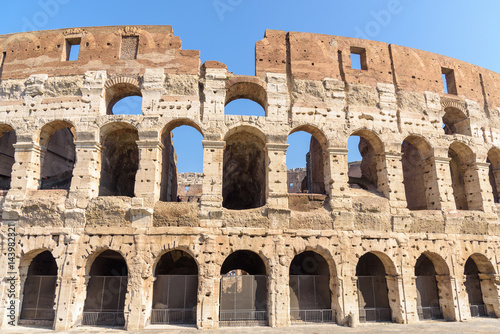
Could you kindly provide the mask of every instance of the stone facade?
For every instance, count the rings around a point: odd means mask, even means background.
[[[87,295],[100,259],[126,264],[119,276],[125,278],[122,313],[126,330],[138,330],[151,324],[156,283],[162,264],[177,261],[181,253],[194,260],[197,276],[194,323],[201,329],[218,328],[221,323],[221,280],[229,270],[244,269],[252,275],[265,275],[265,323],[275,327],[288,326],[296,318],[291,315],[291,276],[300,273],[291,264],[299,255],[308,253],[319,264],[326,263],[330,306],[339,324],[363,320],[369,304],[363,283],[370,276],[383,286],[381,300],[390,320],[401,323],[417,322],[423,306],[420,284],[426,276],[435,283],[438,298],[434,305],[446,320],[464,321],[470,319],[473,297],[481,299],[487,314],[500,317],[500,226],[497,206],[500,178],[500,74],[447,57],[400,46],[344,37],[268,30],[256,46],[256,76],[235,75],[223,64],[212,60],[200,65],[199,51],[181,50],[181,42],[169,26],[141,26],[133,27],[95,27],[0,35],[0,122],[2,162],[1,221],[0,326],[18,321],[28,295],[25,289],[43,259],[52,259],[55,282],[52,328],[60,331],[85,323],[84,312],[89,310]],[[189,124],[203,135],[203,172],[200,202],[176,202],[173,197],[178,186],[170,141],[173,128]],[[322,166],[314,166],[317,194],[288,194],[286,162],[288,134],[303,130],[314,136],[314,154],[320,154]],[[224,115],[224,105],[238,98],[252,99],[265,109],[266,117]],[[347,141],[351,135],[360,136],[361,180],[354,185],[348,178]],[[129,95],[142,95],[142,115],[112,115],[112,106]],[[471,274],[478,276],[479,295],[473,295],[467,282]],[[80,44],[79,60],[67,61],[71,45]],[[361,70],[351,67],[351,54],[359,54]],[[12,302],[16,310],[13,321],[8,308]],[[444,74],[448,94],[442,88]],[[467,271],[469,259],[474,265]],[[165,254],[171,259],[161,262]]]

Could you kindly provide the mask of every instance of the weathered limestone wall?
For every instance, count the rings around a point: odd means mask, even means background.
[[[11,177],[10,185],[1,192],[0,327],[8,326],[7,306],[12,300],[20,310],[28,268],[33,258],[47,249],[53,256],[58,267],[53,329],[67,329],[81,325],[91,265],[102,252],[113,249],[123,257],[128,267],[128,284],[125,299],[125,329],[140,330],[151,323],[154,274],[159,257],[171,250],[183,250],[194,258],[198,267],[196,323],[200,329],[219,328],[219,291],[223,261],[236,250],[256,252],[264,263],[267,280],[267,317],[270,326],[287,326],[291,323],[289,273],[294,256],[309,250],[321,255],[329,265],[331,301],[338,323],[345,324],[350,314],[359,319],[357,262],[365,253],[372,253],[383,263],[392,321],[403,323],[419,321],[415,269],[416,261],[423,253],[435,266],[440,307],[446,319],[463,321],[471,318],[464,274],[465,262],[471,257],[478,266],[484,302],[490,315],[500,316],[500,223],[494,195],[499,193],[497,175],[500,168],[500,74],[447,57],[384,43],[334,36],[268,30],[256,47],[256,77],[231,74],[225,65],[211,60],[200,66],[199,51],[184,50],[169,26],[142,26],[134,27],[94,27],[15,34],[0,36],[3,64],[0,80],[0,153],[9,157],[0,163],[1,179]],[[199,202],[176,202],[175,196],[185,183],[178,181],[170,132],[180,125],[190,125],[202,133],[204,154]],[[295,131],[305,131],[313,135],[311,179],[317,190],[310,194],[288,194],[289,182],[286,169],[287,137]],[[51,137],[63,145],[53,150],[65,156],[65,169],[74,162],[69,188],[43,189],[44,165]],[[266,117],[224,115],[224,105],[238,98],[252,99],[265,109]],[[356,185],[348,180],[347,141],[351,135],[360,136],[363,160],[358,166]],[[112,104],[129,95],[142,95],[142,115],[112,115]],[[15,226],[15,262],[9,270],[9,230]],[[80,42],[79,60],[65,60],[70,43]],[[445,95],[441,74],[452,73],[448,85],[457,85]],[[352,69],[350,53],[361,54],[361,70]],[[74,147],[54,134],[61,129],[72,136]],[[10,276],[14,276],[15,298],[9,298]],[[53,166],[52,176],[67,170]],[[452,125],[444,131],[443,118]]]

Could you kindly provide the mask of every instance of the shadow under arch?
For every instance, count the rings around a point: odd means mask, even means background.
[[[50,250],[41,249],[26,254],[21,261],[20,268],[21,277],[23,277],[22,272],[26,275],[22,282],[22,300],[21,311],[18,323],[22,325],[29,325],[35,323],[40,327],[48,327],[52,328],[55,317],[55,312],[54,307],[58,270],[58,266]]]
[[[320,254],[314,251],[307,250],[296,255],[290,264],[289,273],[290,315],[292,323],[309,322],[327,323],[336,321],[336,293],[330,289],[335,285],[331,282],[337,278],[330,275],[337,270],[331,268],[326,259]]]
[[[193,256],[185,251],[179,249],[175,249],[166,252],[161,255],[156,263],[154,270],[154,275],[155,279],[153,287],[153,297],[151,319],[151,324],[196,324],[196,318],[197,299],[198,283],[198,265]]]
[[[267,279],[267,269],[263,260],[257,253],[247,250],[239,250],[230,254],[224,261],[221,267],[221,273],[219,322],[220,326],[243,326],[268,325],[268,321],[267,302],[268,298]]]
[[[133,125],[123,122],[113,122],[102,125],[100,135],[102,148],[101,157],[101,174],[99,190],[99,196],[123,196],[134,197],[135,178],[139,165],[139,150],[137,144],[139,138],[137,129]]]
[[[455,141],[450,145],[448,152],[448,157],[451,159],[450,164],[450,169],[453,193],[457,210],[483,210],[482,195],[479,187],[475,187],[479,182],[479,178],[474,165],[475,164],[476,156],[470,147],[463,143]]]
[[[401,146],[402,157],[401,161],[403,169],[403,180],[407,204],[408,209],[413,210],[439,209],[440,202],[435,190],[438,189],[437,177],[433,161],[430,159],[433,155],[433,149],[429,142],[423,137],[415,135],[411,135],[405,138]],[[428,177],[423,176],[428,175]]]
[[[378,322],[395,321],[399,318],[395,305],[391,305],[391,301],[398,301],[398,289],[393,288],[389,289],[388,284],[395,285],[395,279],[388,282],[387,278],[398,276],[397,271],[393,262],[386,254],[376,251],[366,253],[360,257],[356,267],[356,271],[358,292],[359,318],[360,322]]]
[[[226,144],[223,155],[223,188],[222,192],[223,200],[223,207],[229,209],[240,210],[256,208],[264,206],[266,202],[266,185],[267,179],[266,164],[265,135],[255,127],[241,126],[229,130],[225,138]]]
[[[489,181],[491,186],[495,204],[500,202],[500,149],[496,147],[492,147],[488,152],[486,163],[489,163]]]
[[[500,303],[496,290],[495,277],[496,273],[493,265],[489,259],[484,255],[479,253],[472,253],[467,259],[464,266],[464,274],[465,278],[464,283],[466,292],[468,299],[471,317],[477,317],[482,316],[499,317],[500,315]]]
[[[12,168],[15,162],[15,152],[14,145],[17,141],[16,131],[13,128],[13,127],[7,124],[0,124],[0,154],[2,157],[2,164],[0,164],[0,190],[9,190],[11,186],[12,172]]]
[[[73,124],[64,120],[56,120],[44,125],[40,131],[39,143],[42,151],[42,157],[40,173],[40,189],[69,189],[70,187],[73,174],[73,169],[76,161],[75,134],[75,128]]]
[[[229,104],[229,103],[238,99],[247,99],[253,101],[257,103],[265,110],[267,116],[267,93],[265,87],[265,83],[260,82],[259,78],[249,77],[250,78],[242,77],[232,77],[228,82],[226,86],[227,89],[226,93],[225,106]]]
[[[102,326],[106,327],[125,326],[124,307],[128,284],[128,278],[129,270],[125,259],[122,254],[116,251],[108,249],[101,249],[86,260],[86,272],[89,278],[86,287],[86,297],[84,305],[82,324],[90,326]]]

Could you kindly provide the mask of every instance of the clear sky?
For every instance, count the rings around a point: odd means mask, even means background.
[[[442,54],[500,72],[500,19],[500,0],[381,0],[308,0],[268,1],[260,0],[165,0],[161,1],[99,0],[25,0],[21,1],[4,1],[0,13],[0,34],[32,30],[40,30],[90,26],[115,25],[172,25],[175,34],[181,38],[184,49],[201,50],[201,61],[216,60],[225,63],[230,71],[236,74],[254,75],[254,43],[263,38],[265,29],[308,32],[371,39],[415,48]],[[174,142],[178,155],[180,171],[201,171],[201,153],[192,154],[195,146],[201,149],[201,143],[194,146],[191,139],[200,139],[182,128],[174,134]],[[308,146],[307,137],[296,135],[288,141],[294,148],[294,161],[288,161],[288,168],[298,167],[305,164],[304,156]]]

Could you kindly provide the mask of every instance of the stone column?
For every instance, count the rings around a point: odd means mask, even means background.
[[[274,327],[286,327],[290,325],[289,275],[289,260],[286,255],[285,246],[283,240],[279,235],[275,237],[281,240],[275,240],[276,248],[277,248],[274,260],[269,267],[268,286],[268,304],[269,326]]]
[[[135,183],[134,192],[136,197],[141,197],[146,201],[145,205],[149,206],[153,206],[155,202],[159,200],[160,196],[161,176],[162,154],[164,147],[161,142],[157,140],[143,139],[141,133],[139,133],[141,139],[136,142],[138,146],[139,154],[139,164]]]
[[[393,322],[402,323],[406,323],[406,314],[404,306],[405,300],[403,284],[403,280],[401,276],[395,276],[387,275],[386,278],[388,293],[389,304],[391,311]]]
[[[437,283],[439,298],[439,303],[445,320],[450,321],[459,321],[461,317],[460,315],[458,301],[459,296],[458,295],[455,284],[455,279],[448,275],[436,275],[436,279]]]
[[[289,216],[288,199],[287,174],[286,163],[286,151],[289,144],[270,143],[266,143],[267,159],[267,185],[266,189],[267,197],[268,213],[270,220],[270,228],[275,229],[285,228],[288,227],[288,221],[287,216]]]
[[[74,327],[77,314],[77,305],[73,304],[74,299],[75,287],[78,282],[77,278],[75,276],[75,272],[77,272],[76,261],[76,254],[78,250],[79,236],[77,235],[65,235],[66,251],[62,259],[58,264],[61,268],[56,291],[55,304],[57,308],[55,314],[54,331],[68,330],[73,327]]]
[[[459,321],[467,321],[471,319],[471,316],[469,303],[468,294],[466,290],[465,283],[466,275],[458,275],[460,276],[452,277],[451,280],[452,288],[454,289],[457,297],[457,299],[455,303],[458,307]]]
[[[86,71],[84,78],[83,87],[81,88],[82,96],[82,102],[88,104],[89,108],[88,113],[94,115],[105,115],[107,111],[106,109],[105,100],[103,93],[105,83],[107,79],[107,71]]]
[[[76,161],[74,166],[69,198],[84,199],[90,199],[98,197],[99,193],[99,186],[101,170],[101,151],[102,147],[95,139],[95,133],[77,133],[77,137],[86,137],[87,140],[79,140],[75,141]]]
[[[202,106],[202,114],[201,116],[202,120],[205,124],[212,121],[224,120],[224,114],[226,90],[227,72],[227,68],[224,64],[214,61],[207,61],[202,66],[202,70],[204,73],[203,91],[204,99]]]
[[[326,157],[324,166],[325,188],[326,193],[330,198],[330,204],[333,210],[348,210],[351,206],[351,202],[349,197],[344,197],[344,192],[349,188],[348,179],[348,164],[347,157],[348,151],[346,148],[330,147],[326,149]]]
[[[145,316],[144,312],[146,308],[144,303],[147,299],[144,295],[143,289],[144,285],[143,275],[144,267],[146,262],[143,255],[145,248],[145,235],[135,235],[135,254],[128,259],[132,259],[131,263],[129,263],[128,278],[128,284],[124,310],[125,320],[125,329],[129,331],[138,331],[144,329],[146,316]]]
[[[402,158],[402,153],[396,153],[384,152],[381,156],[377,165],[377,169],[385,172],[378,172],[378,189],[384,193],[385,197],[391,201],[392,207],[405,208],[407,206],[404,186],[403,181],[403,173],[401,160]]]
[[[203,140],[202,143],[204,148],[203,167],[203,180],[201,202],[201,211],[220,211],[222,207],[222,195],[223,161],[223,156],[225,144],[225,141],[217,141]]]
[[[479,275],[484,304],[486,305],[486,311],[489,315],[494,314],[498,318],[500,318],[500,275],[488,274],[480,274]]]
[[[489,213],[494,213],[495,207],[492,189],[489,179],[489,163],[482,163],[476,162],[464,172],[464,178],[470,182],[466,182],[467,192],[473,194],[468,196],[469,204],[469,209],[473,209],[482,210]]]
[[[266,73],[267,93],[267,118],[272,121],[286,122],[288,121],[289,99],[289,95],[287,81],[287,75],[280,73]]]
[[[359,323],[359,311],[358,288],[358,276],[344,276],[342,280],[344,284],[342,289],[344,293],[343,297],[344,307],[344,311],[345,317],[341,323],[345,325],[349,318],[351,318],[357,323]]]
[[[452,185],[450,166],[451,159],[447,157],[432,157],[428,159],[430,164],[434,164],[436,173],[436,180],[438,185],[439,191],[439,201],[441,205],[441,209],[448,210],[454,210],[456,209]]]
[[[9,191],[9,195],[14,194],[23,194],[28,190],[33,190],[38,189],[39,185],[40,175],[41,149],[39,145],[33,142],[18,142],[13,145],[15,149],[15,162],[12,168],[11,186],[11,190]]]
[[[205,237],[205,243],[202,258],[199,262],[199,281],[197,311],[197,325],[198,329],[219,329],[219,307],[220,285],[220,267],[216,262],[216,257],[221,256],[217,252],[216,237],[210,235]]]

